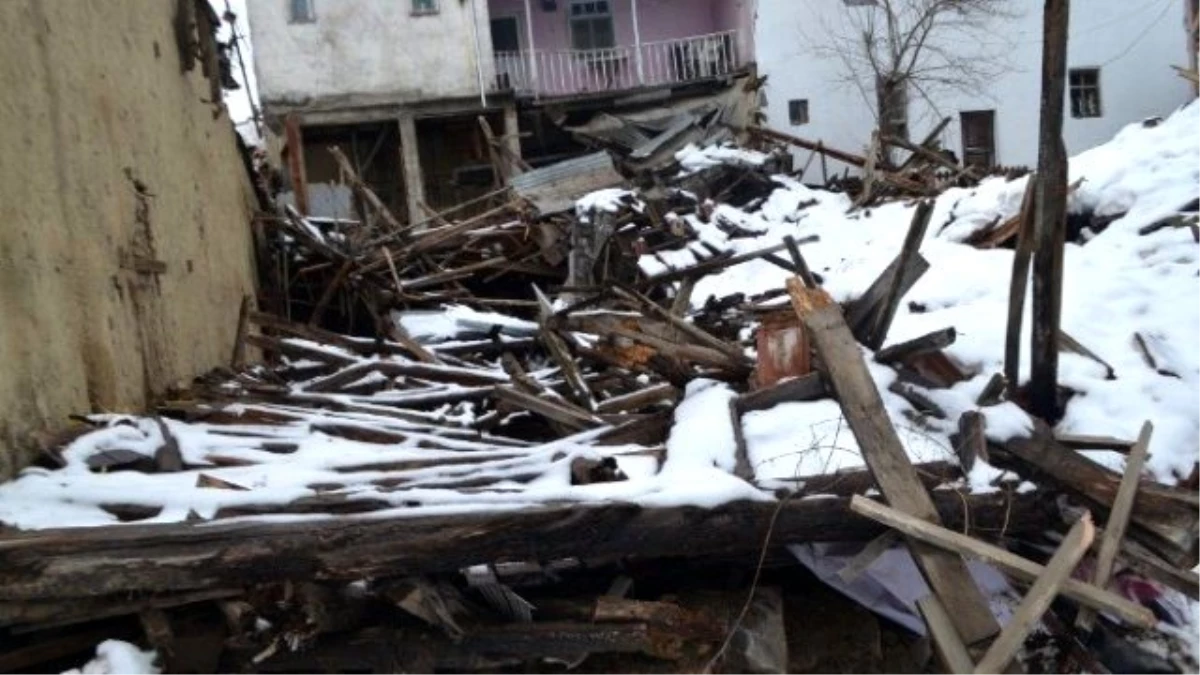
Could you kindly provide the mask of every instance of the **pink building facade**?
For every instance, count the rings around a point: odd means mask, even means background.
[[[540,98],[578,95],[675,84],[722,77],[738,72],[753,60],[754,0],[489,0],[492,45],[496,64],[497,88]]]

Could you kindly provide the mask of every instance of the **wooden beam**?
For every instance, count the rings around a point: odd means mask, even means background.
[[[1065,246],[1068,179],[1067,154],[1062,137],[1069,19],[1069,0],[1045,0],[1043,21],[1042,83],[1035,219],[1035,245],[1033,260],[1033,297],[1031,348],[1031,377],[1029,391],[1031,412],[1045,420],[1057,420],[1060,415],[1058,396],[1058,336],[1061,325],[1064,250]]]
[[[902,361],[911,356],[939,350],[952,345],[956,338],[956,331],[953,327],[949,327],[923,335],[919,337],[880,349],[874,356],[874,360],[879,363],[890,364]]]
[[[792,277],[787,284],[793,306],[806,328],[828,372],[828,376],[849,425],[862,450],[863,456],[882,493],[893,506],[926,521],[938,523],[938,515],[929,494],[922,485],[890,420],[858,346],[838,307],[824,292],[805,289],[798,278]],[[924,544],[912,543],[910,547],[916,562],[934,592],[959,622],[963,636],[969,645],[976,645],[990,639],[1000,630],[984,597],[973,581],[961,557]]]
[[[1030,262],[1035,244],[1035,233],[1034,206],[1036,198],[1036,174],[1029,177],[1023,198],[1019,218],[1019,230],[1017,247],[1014,254],[1012,272],[1010,280],[1004,363],[1004,374],[1009,390],[1009,398],[1020,382],[1020,344],[1023,313],[1028,281]]]
[[[1024,643],[1025,639],[1048,608],[1087,550],[1096,534],[1089,513],[1085,512],[1072,528],[1035,582],[1025,595],[999,636],[976,666],[974,673],[998,673],[1004,671]]]
[[[880,349],[889,331],[901,298],[907,289],[903,287],[903,275],[895,275],[874,318],[865,345],[874,350]],[[920,202],[914,213],[903,246],[897,258],[897,269],[906,270],[913,257],[917,255],[927,230],[932,214],[934,203],[931,199]]]
[[[1146,421],[1141,428],[1138,439],[1129,454],[1123,476],[1101,539],[1100,548],[1096,562],[1093,583],[1102,588],[1106,587],[1113,570],[1114,564],[1131,515],[1135,496],[1147,456],[1147,451],[1153,429],[1152,423]],[[1082,608],[1076,619],[1076,627],[1084,635],[1091,633],[1096,617],[1095,612],[1088,608]]]
[[[848,304],[846,312],[846,320],[855,336],[865,342],[866,333],[871,327],[873,319],[893,283],[899,267],[899,259],[894,259],[875,280],[863,295]],[[908,263],[901,273],[900,293],[901,297],[917,282],[930,267],[929,263],[918,253]]]
[[[1134,499],[1130,535],[1176,566],[1190,568],[1197,564],[1196,550],[1200,517],[1197,513],[1197,495],[1193,492],[1154,483],[1146,482],[1140,486]],[[1003,448],[1034,470],[1033,474],[1017,466],[1018,472],[1042,482],[1052,481],[1062,489],[1087,501],[1107,513],[1113,508],[1122,478],[1119,474],[1082,455],[1056,443],[1045,426],[1037,426],[1033,438],[1013,438]]]
[[[945,549],[974,557],[997,566],[1006,572],[1024,581],[1035,581],[1044,573],[1045,567],[1006,550],[912,516],[856,494],[851,500],[850,508],[857,513],[899,530],[904,535]],[[1068,579],[1062,584],[1062,593],[1077,602],[1118,616],[1138,626],[1150,628],[1158,624],[1154,613],[1147,608],[1115,594],[1078,580]]]
[[[786,502],[734,502],[710,509],[694,507],[658,508],[626,503],[582,504],[439,516],[343,517],[301,522],[192,522],[47,530],[7,534],[0,539],[0,618],[14,606],[26,607],[30,601],[71,600],[125,594],[228,588],[265,580],[332,581],[455,572],[464,567],[503,559],[544,561],[579,556],[598,558],[745,555],[760,552],[769,522],[777,515],[771,541],[774,546],[821,540],[865,541],[884,531],[876,522],[852,514],[844,497]],[[970,527],[999,530],[1007,524],[1011,535],[1043,532],[1057,517],[1053,501],[1040,493],[967,495],[938,490],[933,504],[948,527],[965,528],[963,513],[970,513]]]
[[[769,409],[780,403],[791,401],[810,401],[826,397],[828,393],[826,385],[819,373],[810,373],[800,377],[782,381],[770,386],[740,395],[734,399],[740,414],[753,411]]]
[[[974,672],[974,666],[969,654],[956,629],[954,621],[934,595],[928,595],[917,600],[917,608],[925,622],[933,644],[947,673],[962,674]]]
[[[302,132],[298,115],[291,113],[286,116],[284,121],[286,146],[288,151],[287,163],[296,209],[303,216],[309,215],[309,203],[307,189],[307,179],[304,155]]]

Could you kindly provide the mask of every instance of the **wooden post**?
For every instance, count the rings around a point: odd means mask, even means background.
[[[1045,0],[1040,134],[1035,211],[1035,249],[1033,265],[1033,293],[1030,400],[1032,412],[1045,419],[1056,419],[1059,413],[1057,398],[1058,340],[1061,312],[1067,193],[1067,157],[1062,137],[1068,36],[1069,0]]]
[[[1102,588],[1106,587],[1114,567],[1115,560],[1131,516],[1134,501],[1144,464],[1147,458],[1148,446],[1153,429],[1152,424],[1148,420],[1142,426],[1137,443],[1131,449],[1123,477],[1103,534],[1097,559],[1093,583]],[[1095,611],[1084,606],[1077,615],[1076,626],[1082,634],[1086,635],[1093,630],[1096,616]]]
[[[305,216],[309,215],[309,205],[307,191],[307,182],[302,133],[298,116],[293,113],[285,116],[285,136],[288,152],[288,170],[296,207],[299,213]]]
[[[1037,179],[1036,174],[1029,178],[1018,217],[1019,227],[1018,242],[1014,256],[1010,287],[1005,348],[1004,375],[1008,383],[1010,398],[1012,393],[1019,384],[1021,327],[1028,280],[1030,260],[1033,252],[1034,240],[1033,218],[1034,208],[1034,196],[1036,189]]]

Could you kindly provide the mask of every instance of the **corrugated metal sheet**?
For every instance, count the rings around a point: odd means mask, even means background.
[[[508,184],[519,195],[533,203],[542,214],[554,213],[569,210],[577,199],[592,191],[621,184],[624,179],[615,169],[609,153],[603,151],[560,162],[513,177]]]

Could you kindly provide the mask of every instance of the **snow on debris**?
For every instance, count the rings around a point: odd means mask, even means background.
[[[240,403],[223,411],[246,419],[223,424],[109,415],[92,418],[100,427],[64,449],[62,470],[31,468],[0,488],[0,522],[20,529],[111,524],[121,519],[104,505],[162,509],[136,522],[166,522],[223,517],[294,519],[305,514],[254,515],[257,506],[332,496],[375,505],[369,517],[525,508],[546,503],[636,502],[641,504],[714,506],[731,500],[773,498],[733,475],[735,444],[729,403],[734,393],[726,384],[696,379],[678,404],[661,468],[653,455],[662,448],[593,445],[597,429],[543,444],[489,435],[472,430],[473,408],[461,396],[486,395],[494,382],[358,395],[321,393],[300,382],[288,390],[298,405]],[[1134,439],[1144,419],[1155,423],[1148,469],[1158,481],[1173,483],[1192,469],[1200,442],[1200,259],[1190,230],[1168,226],[1143,235],[1139,231],[1196,200],[1200,187],[1200,105],[1193,104],[1153,127],[1133,124],[1109,143],[1072,159],[1071,180],[1083,179],[1070,208],[1108,216],[1112,222],[1082,245],[1068,243],[1065,259],[1063,329],[1112,365],[1115,377],[1090,359],[1065,352],[1061,358],[1061,382],[1076,392],[1057,431]],[[950,435],[992,375],[1002,369],[1012,251],[978,249],[962,243],[972,233],[1015,214],[1026,182],[993,177],[970,189],[951,189],[939,196],[921,253],[932,266],[902,301],[888,337],[890,345],[952,325],[959,337],[944,353],[971,375],[951,388],[921,391],[947,414],[944,420],[921,414],[889,389],[897,373],[864,355],[890,418],[913,462],[954,460]],[[900,249],[915,207],[899,201],[851,213],[847,196],[806,187],[777,175],[778,188],[754,210],[722,204],[713,211],[742,230],[737,237],[721,229],[719,219],[680,215],[702,240],[734,255],[817,234],[820,240],[802,247],[810,268],[825,279],[824,287],[838,302],[858,298]],[[785,479],[863,466],[861,453],[836,401],[790,402],[742,416],[749,460],[759,479]],[[507,340],[535,335],[536,324],[497,313],[451,306],[435,312],[397,312],[394,320],[431,348],[485,338],[497,325]],[[694,308],[737,291],[748,295],[781,289],[790,273],[759,258],[699,279],[691,299]],[[163,429],[177,440],[185,471],[155,474],[94,468],[151,459],[164,440]],[[1029,432],[1032,422],[1017,406],[1008,403],[983,409],[990,437],[998,441]],[[629,480],[572,485],[572,461],[612,457]],[[693,264],[708,254],[695,242],[690,247],[640,256],[639,267],[650,275]],[[760,154],[714,146],[681,150],[680,163],[693,168],[714,161],[762,162]],[[408,395],[457,403],[397,416],[379,403],[395,403]],[[292,345],[348,363],[370,361],[346,349],[291,339]],[[974,491],[993,489],[1003,473],[978,462],[966,480]],[[605,190],[581,199],[577,206],[588,211],[630,198],[626,190]],[[1134,347],[1135,333],[1151,340],[1170,363],[1152,369]],[[499,367],[469,371],[476,376],[508,381]],[[355,438],[354,430],[386,435],[369,443]],[[1119,471],[1123,457],[1105,452],[1103,461]],[[469,449],[471,464],[435,461],[459,457]],[[1021,377],[1029,377],[1028,347],[1022,353]],[[204,487],[201,475],[233,488]],[[454,489],[482,479],[486,489]],[[530,374],[550,378],[553,368]]]
[[[1070,181],[1083,180],[1070,202],[1071,212],[1112,216],[1125,212],[1084,245],[1066,245],[1063,329],[1113,366],[1117,378],[1109,380],[1104,367],[1075,353],[1060,356],[1061,383],[1075,391],[1057,431],[1133,439],[1147,418],[1156,424],[1147,467],[1156,479],[1170,484],[1191,471],[1200,441],[1200,255],[1190,229],[1169,227],[1141,236],[1138,231],[1196,201],[1200,188],[1200,107],[1195,102],[1152,127],[1132,123],[1110,142],[1071,159]],[[947,190],[938,199],[921,253],[932,267],[904,298],[887,339],[890,345],[953,325],[959,338],[944,352],[975,375],[949,389],[926,392],[947,412],[947,420],[924,419],[928,434],[902,432],[912,426],[910,405],[885,391],[895,374],[889,369],[870,364],[890,415],[914,461],[931,457],[930,446],[951,447],[948,439],[961,412],[977,408],[973,402],[991,375],[1002,370],[1012,252],[1006,249],[979,249],[960,243],[976,230],[1005,220],[1018,212],[1027,177],[1010,181],[998,177],[982,181],[976,188]],[[851,203],[845,195],[811,189],[782,177],[775,178],[781,185],[752,216],[768,227],[764,235],[730,240],[713,225],[687,217],[702,239],[709,238],[738,254],[778,243],[786,236],[820,235],[820,240],[802,248],[809,267],[825,278],[824,288],[839,302],[859,297],[900,248],[915,206],[896,202],[847,214]],[[744,424],[753,463],[765,464],[773,476],[857,465],[855,441],[844,429],[837,433],[837,405],[819,401],[781,405],[787,412],[747,415]],[[702,278],[692,294],[693,307],[734,292],[756,294],[782,287],[789,273],[759,258]],[[1015,405],[985,409],[991,438],[999,441],[1029,430],[1032,421]],[[1149,367],[1134,346],[1134,332],[1153,336],[1170,353],[1172,377]],[[660,272],[692,262],[661,257],[642,256],[642,269]],[[1029,376],[1029,320],[1024,321],[1021,378]],[[1105,452],[1102,462],[1121,471],[1123,457]],[[787,418],[798,421],[788,430]]]
[[[707,168],[724,164],[739,166],[760,166],[767,160],[767,155],[761,152],[739,148],[729,145],[712,145],[701,148],[693,143],[690,143],[676,153],[675,157],[684,173],[692,173]]]
[[[107,640],[96,646],[96,657],[80,667],[64,671],[63,675],[156,675],[162,671],[155,664],[158,654],[154,651],[143,651],[133,644],[118,640]]]

